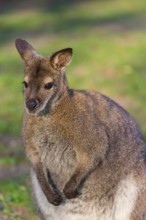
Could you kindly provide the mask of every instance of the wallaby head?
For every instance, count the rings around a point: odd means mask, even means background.
[[[72,54],[72,49],[68,48],[60,50],[54,53],[50,56],[43,56],[39,55],[31,45],[27,41],[20,39],[16,39],[16,47],[23,60],[25,61],[25,71],[23,85],[24,83],[24,90],[25,106],[28,113],[35,114],[42,114],[48,111],[49,107],[50,107],[68,90],[67,81],[65,75],[65,67],[71,62]]]

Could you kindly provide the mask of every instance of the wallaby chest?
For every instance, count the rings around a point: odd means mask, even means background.
[[[24,129],[24,133],[25,139],[30,141],[26,144],[26,150],[28,155],[33,155],[34,148],[39,152],[39,156],[41,160],[43,165],[43,169],[47,176],[47,170],[49,170],[54,181],[54,183],[55,181],[61,190],[70,176],[70,173],[73,172],[76,166],[77,159],[76,156],[74,149],[70,140],[61,132],[61,128],[58,127],[59,125],[54,124],[52,119],[48,117],[27,117],[26,115]],[[33,146],[33,148],[30,147]],[[28,152],[31,151],[33,152]]]

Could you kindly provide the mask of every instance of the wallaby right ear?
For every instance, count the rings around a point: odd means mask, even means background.
[[[26,62],[37,56],[37,54],[33,47],[26,41],[22,39],[16,39],[15,44],[18,51],[22,58]]]
[[[63,49],[59,51],[58,51],[51,55],[50,60],[50,61],[54,68],[60,70],[60,69],[64,69],[66,66],[70,64],[72,58],[72,54],[73,52],[72,48],[66,48],[64,49]]]

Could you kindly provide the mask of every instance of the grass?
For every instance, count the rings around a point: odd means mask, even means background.
[[[72,63],[67,69],[67,75],[70,86],[79,89],[95,89],[109,96],[118,102],[123,106],[134,116],[141,126],[145,138],[146,136],[146,125],[145,121],[146,115],[146,104],[145,100],[146,94],[145,84],[146,78],[146,26],[145,22],[146,18],[146,2],[143,0],[139,1],[133,0],[131,5],[131,0],[126,0],[122,1],[118,0],[102,1],[95,0],[89,1],[70,1],[62,0],[57,3],[54,1],[44,1],[33,0],[27,4],[29,2],[17,2],[14,0],[10,3],[6,2],[1,6],[0,23],[1,27],[0,46],[0,91],[1,97],[0,120],[0,137],[9,136],[15,137],[20,136],[21,125],[23,110],[22,84],[23,78],[23,62],[20,58],[13,43],[18,36],[29,41],[42,54],[47,55],[57,50],[67,47],[72,47],[74,50],[74,55]],[[17,188],[21,196],[21,185],[18,180],[8,180],[9,184],[1,184],[0,187],[6,187],[1,190],[16,194]],[[21,158],[19,159],[12,153],[13,157],[8,155],[0,159],[0,165],[9,165],[21,163]],[[29,193],[26,188],[26,183],[23,177],[21,181],[24,195],[23,198],[25,206],[29,207]],[[1,140],[0,143],[0,153],[10,151]],[[18,146],[18,150],[22,150],[22,146]],[[11,203],[19,206],[16,201]],[[2,198],[8,198],[5,193]],[[13,188],[10,188],[11,183]]]
[[[26,178],[23,177],[22,179],[22,177],[18,179],[11,179],[1,180],[0,185],[1,192],[0,193],[0,207],[3,213],[2,216],[0,211],[0,216],[2,220],[4,216],[9,220],[23,220],[28,219],[33,220],[38,218],[34,215],[34,209],[31,202],[29,194],[30,195],[31,194],[30,187],[26,181]]]

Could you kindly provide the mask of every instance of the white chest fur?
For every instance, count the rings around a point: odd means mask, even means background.
[[[81,201],[80,199],[68,200],[66,203],[56,207],[49,203],[48,202],[45,196],[42,191],[38,181],[37,180],[35,173],[33,171],[31,172],[33,188],[35,196],[35,198],[39,208],[45,217],[45,220],[100,220],[130,220],[130,216],[135,206],[136,201],[138,193],[138,188],[136,183],[133,177],[131,176],[128,177],[120,182],[117,190],[115,195],[113,204],[109,208],[108,201],[104,202],[104,207],[98,204],[98,198],[95,198],[95,200],[89,203]]]

